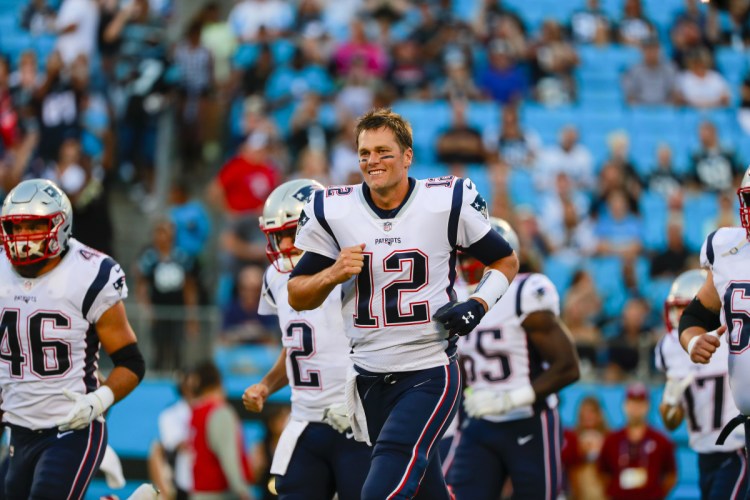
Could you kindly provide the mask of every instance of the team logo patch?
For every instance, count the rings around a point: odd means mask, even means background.
[[[488,211],[486,202],[480,194],[477,194],[473,202],[471,203],[471,207],[478,211],[480,213],[486,218],[488,218]]]
[[[303,227],[305,226],[310,219],[306,214],[304,210],[301,213],[297,223],[297,227],[296,234],[298,235]]]
[[[62,200],[61,199],[60,193],[52,187],[48,186],[42,190],[44,192],[52,198],[58,201]]]
[[[305,186],[301,188],[292,195],[292,197],[301,202],[305,202],[305,203],[309,202],[312,198],[315,191],[314,186],[310,185],[309,186]]]
[[[391,231],[392,227],[392,223],[390,222],[384,222],[383,225],[383,230],[387,232]]]
[[[546,292],[545,288],[544,287],[540,287],[536,289],[534,293],[536,298],[539,300],[540,300],[545,296]]]
[[[78,252],[85,258],[83,259],[89,260],[95,255],[93,252],[83,249],[82,249]]]
[[[126,283],[126,279],[124,275],[121,275],[113,284],[113,286],[118,293],[118,294],[122,295],[122,293]]]

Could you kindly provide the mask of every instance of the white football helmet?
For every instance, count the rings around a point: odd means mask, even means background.
[[[273,266],[281,272],[290,272],[301,256],[301,251],[293,247],[282,248],[282,240],[286,237],[291,237],[293,242],[296,232],[298,221],[305,205],[312,199],[314,192],[324,188],[321,184],[316,181],[308,179],[296,179],[285,183],[275,189],[269,196],[264,205],[263,212],[259,219],[260,228],[266,235],[268,242],[266,249],[266,253]]]
[[[740,204],[740,219],[742,227],[746,229],[746,236],[749,241],[750,239],[750,167],[748,167],[743,175],[740,186],[737,191]]]
[[[695,297],[707,278],[707,271],[703,269],[693,269],[685,272],[681,274],[674,280],[664,305],[664,319],[667,331],[671,331],[677,328],[682,311]]]
[[[31,179],[20,183],[8,193],[3,203],[0,215],[0,224],[2,228],[2,238],[6,253],[12,264],[17,266],[31,264],[60,255],[68,246],[72,231],[73,215],[71,203],[65,193],[51,181],[43,179]],[[39,220],[45,224],[45,228],[33,233],[14,234],[14,226]]]
[[[481,262],[465,253],[459,251],[459,264],[462,276],[468,285],[471,287],[475,286],[481,279],[483,275],[485,266]],[[520,244],[518,236],[508,222],[503,219],[496,217],[489,217],[489,221],[493,230],[494,230],[503,237],[517,254],[520,252]]]

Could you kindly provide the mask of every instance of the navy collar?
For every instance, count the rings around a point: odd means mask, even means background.
[[[377,207],[372,198],[369,186],[363,182],[362,187],[363,197],[373,212],[381,219],[391,219],[396,217],[400,211],[410,198],[413,191],[416,185],[416,179],[410,177],[408,178],[409,184],[409,188],[406,195],[398,207],[388,210]]]

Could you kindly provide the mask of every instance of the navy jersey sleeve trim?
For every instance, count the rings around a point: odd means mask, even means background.
[[[295,266],[290,275],[290,279],[298,276],[313,275],[333,265],[336,261],[328,257],[308,251],[306,251],[302,256]]]
[[[264,286],[267,294],[273,303],[273,305],[276,305],[276,300],[270,288],[268,281],[268,270],[264,273],[263,278]]]
[[[523,288],[528,279],[530,275],[522,278],[518,285],[516,292],[516,314],[519,318],[523,314],[521,301]]]
[[[486,235],[466,249],[464,251],[487,266],[495,262],[512,254],[513,250],[506,240],[498,233],[491,229]]]
[[[323,228],[332,238],[339,249],[341,248],[329,224],[325,219],[324,206],[324,200],[325,190],[318,190],[314,196],[313,209],[314,207],[314,214],[318,222]]]
[[[707,259],[709,263],[713,266],[715,257],[713,246],[712,244],[716,231],[714,231],[708,235],[707,239],[706,252]]]
[[[464,178],[458,178],[454,186],[454,187],[448,223],[448,239],[452,248],[455,248],[457,244],[458,229],[461,210],[463,199],[463,188]]]
[[[110,258],[105,258],[101,263],[97,275],[90,286],[85,295],[82,304],[82,309],[83,317],[86,318],[96,298],[102,290],[109,280],[111,269],[117,265],[114,260]]]

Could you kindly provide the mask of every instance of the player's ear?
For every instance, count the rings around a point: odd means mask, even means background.
[[[404,162],[406,167],[408,168],[411,164],[413,160],[413,149],[411,148],[407,148],[404,152]]]

